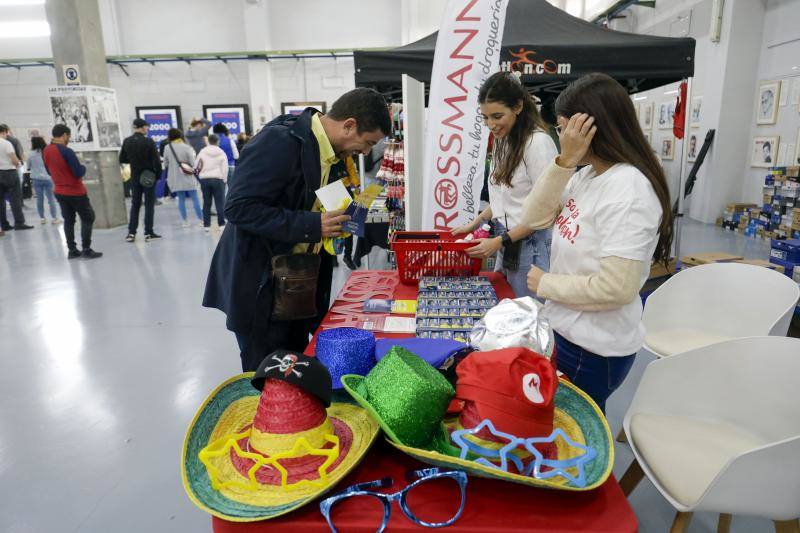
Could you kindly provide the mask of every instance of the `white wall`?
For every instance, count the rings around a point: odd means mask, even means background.
[[[796,0],[725,0],[721,42],[712,44],[708,36],[711,17],[711,0],[677,0],[669,3],[658,3],[656,9],[636,7],[628,11],[629,17],[613,23],[617,29],[667,36],[679,36],[684,31],[697,40],[694,93],[703,96],[703,111],[698,136],[701,142],[709,128],[717,129],[715,141],[699,173],[695,189],[690,199],[688,212],[692,218],[712,223],[729,202],[761,202],[761,190],[765,170],[751,168],[749,157],[753,135],[780,135],[782,143],[796,144],[800,125],[798,105],[781,106],[777,125],[755,126],[756,90],[759,80],[794,78],[800,85],[800,29],[797,24],[800,19],[800,2]],[[679,156],[677,152],[675,160],[664,163],[670,180],[676,183],[680,168]],[[642,94],[655,101],[675,97],[662,94],[677,87],[671,86]],[[654,143],[665,134],[653,129]],[[789,90],[792,83],[784,83],[783,90]]]
[[[756,126],[756,97],[749,110],[751,125],[748,142],[755,136],[779,136],[781,144],[797,145],[800,125],[800,106],[791,103],[790,92],[794,84],[800,91],[800,23],[800,0],[768,0],[765,16],[765,28],[761,50],[756,84],[761,80],[782,80],[781,92],[786,94],[786,105],[780,107],[776,124]],[[748,160],[742,191],[742,201],[762,204],[762,190],[766,169],[751,168]]]

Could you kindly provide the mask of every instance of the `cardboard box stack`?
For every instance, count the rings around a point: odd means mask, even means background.
[[[730,203],[721,217],[716,222],[724,228],[743,233],[745,236],[766,238],[779,240],[783,239],[800,238],[800,167],[771,167],[764,180],[762,204],[759,208],[752,204]]]
[[[769,262],[784,267],[784,272],[788,277],[793,277],[794,271],[800,267],[800,239],[788,239],[784,240],[773,240],[771,245]]]

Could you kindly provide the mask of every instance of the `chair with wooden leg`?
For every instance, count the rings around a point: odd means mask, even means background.
[[[721,512],[718,532],[728,531],[732,515],[752,515],[766,517],[774,521],[776,532],[800,532],[800,399],[797,377],[800,373],[800,339],[773,336],[741,338],[722,342],[654,361],[647,367],[622,425],[636,459],[620,481],[624,492],[629,495],[645,475],[678,512],[671,531],[678,533],[686,530],[693,511]]]

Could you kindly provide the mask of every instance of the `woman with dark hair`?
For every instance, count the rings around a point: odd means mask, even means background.
[[[187,196],[191,198],[196,216],[200,226],[203,226],[203,218],[198,196],[197,181],[193,173],[195,162],[195,151],[183,141],[183,132],[179,129],[173,128],[168,131],[168,138],[169,142],[166,146],[164,152],[164,167],[167,171],[167,180],[170,190],[177,195],[179,212],[183,222],[183,227],[190,227],[185,202]]]
[[[672,221],[669,191],[663,170],[649,146],[639,125],[632,102],[623,87],[609,76],[602,74],[589,74],[570,84],[557,98],[555,105],[561,148],[560,154],[537,181],[524,206],[523,223],[533,229],[554,226],[550,274],[533,266],[528,276],[528,287],[546,301],[546,313],[555,332],[558,368],[574,383],[590,395],[603,410],[608,397],[624,381],[644,340],[645,331],[641,322],[642,306],[639,291],[648,277],[652,259],[665,263],[669,260],[672,238]]]
[[[231,140],[229,130],[225,124],[218,123],[213,126],[213,131],[219,138],[219,147],[226,155],[228,159],[228,179],[232,178],[235,167],[235,163],[239,156],[239,152],[236,143]]]
[[[39,136],[35,136],[31,138],[31,151],[29,155],[27,163],[36,197],[36,204],[38,213],[42,224],[46,224],[44,205],[44,199],[47,198],[52,224],[57,224],[61,223],[61,219],[59,218],[53,191],[54,187],[52,180],[45,166],[43,159],[42,152],[46,146],[45,139]]]
[[[556,145],[547,133],[547,125],[541,117],[532,97],[513,73],[499,72],[489,77],[479,91],[479,103],[484,122],[494,136],[492,166],[489,181],[490,206],[470,223],[455,229],[453,233],[457,235],[473,232],[480,226],[494,220],[496,237],[476,241],[477,245],[466,251],[473,257],[488,257],[497,253],[496,270],[503,272],[518,297],[533,295],[528,288],[526,276],[532,264],[545,271],[549,270],[552,229],[546,228],[535,231],[521,224],[523,202],[531,191],[537,178],[557,155]]]

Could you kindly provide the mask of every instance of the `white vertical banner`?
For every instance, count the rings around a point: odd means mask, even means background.
[[[498,69],[500,52],[508,0],[448,0],[438,34],[432,73],[425,144],[423,177],[424,187],[422,229],[447,231],[472,220],[479,214],[480,194],[484,176],[487,132],[482,120],[478,103],[478,92],[484,81]]]

